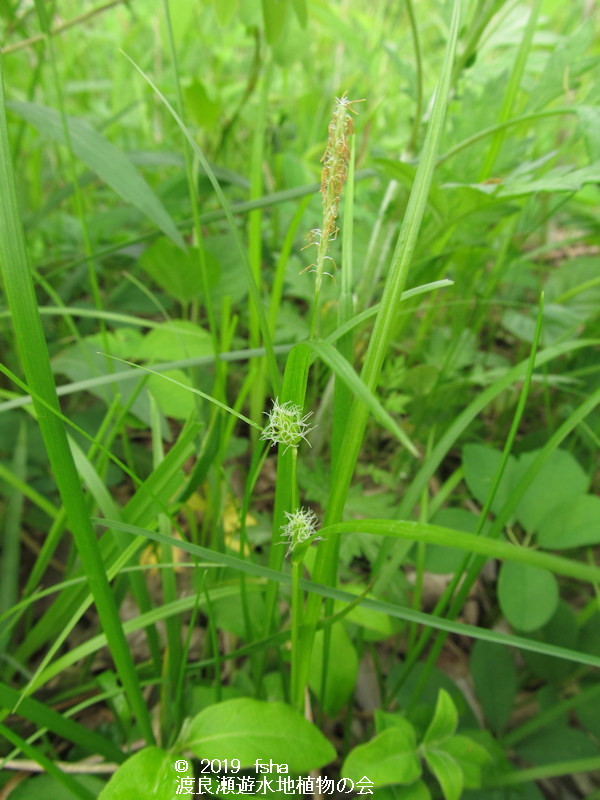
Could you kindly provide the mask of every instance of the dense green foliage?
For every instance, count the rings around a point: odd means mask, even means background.
[[[594,5],[584,0],[406,0],[177,0],[89,3],[6,0],[0,3],[0,489],[0,765],[0,799],[169,800],[177,796],[357,796],[368,793],[377,800],[600,797],[600,577],[599,368],[600,322],[600,46]]]

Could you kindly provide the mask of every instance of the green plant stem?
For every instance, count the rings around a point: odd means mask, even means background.
[[[300,580],[302,568],[302,563],[294,563],[292,567],[292,592],[291,607],[292,611],[291,640],[292,655],[291,662],[291,704],[302,714],[304,707],[304,692],[298,672],[299,664],[298,656],[300,643],[299,634],[300,624],[303,607],[303,599],[302,590],[300,587]]]
[[[124,54],[127,59],[156,93],[180,128],[196,154],[216,193],[228,222],[233,235],[242,261],[245,267],[250,295],[258,318],[262,337],[266,353],[273,396],[278,396],[281,383],[265,310],[262,301],[261,294],[255,280],[249,260],[233,217],[229,202],[224,194],[218,181],[204,154],[197,144],[183,121],[155,84],[137,64],[128,55]]]
[[[537,473],[548,457],[587,414],[600,403],[600,389],[594,393],[576,409],[550,439],[526,472],[521,478],[520,482],[492,524],[486,538],[496,539],[506,524]],[[460,612],[468,594],[485,562],[484,558],[472,558],[468,572],[447,614],[448,619],[455,619]],[[530,561],[527,557],[523,563],[542,567],[542,563],[551,564],[545,559],[551,559],[556,557],[537,551],[528,551],[524,548],[518,548],[525,552],[536,553]],[[442,648],[445,638],[440,636],[434,645],[428,657],[429,668],[433,665]],[[597,578],[588,573],[585,580],[581,571],[578,579],[596,582]],[[572,564],[578,572],[577,566],[588,567],[573,560]],[[415,691],[415,697],[424,685],[422,680]],[[482,541],[485,537],[477,537],[477,541]]]
[[[423,93],[423,69],[421,48],[418,28],[415,15],[413,0],[406,0],[406,5],[413,43],[415,61],[416,91],[414,118],[409,140],[406,147],[407,152],[410,154],[414,151],[417,144],[422,117]]]
[[[565,659],[578,664],[600,668],[600,657],[587,653],[530,639],[436,617],[401,606],[363,596],[358,598],[351,593],[317,583],[313,580],[299,579],[300,587],[306,592],[345,603],[352,608],[358,605],[393,617],[481,640]],[[470,550],[473,543],[490,557],[502,557],[525,563],[528,557],[523,555],[524,548],[517,547],[452,530],[428,526],[426,532],[417,532],[418,523],[396,523],[392,533],[389,527],[390,520],[359,521],[376,535],[402,535],[414,541],[419,538],[429,542]],[[233,569],[251,576],[285,586],[291,586],[291,576],[279,570],[274,570],[224,553],[220,553],[140,527],[110,520],[94,519],[93,523],[157,542],[166,542],[210,563]],[[541,567],[584,580],[597,580],[600,576],[600,568],[582,564],[529,550]],[[41,685],[77,661],[106,645],[106,636],[100,635],[74,649],[48,667],[40,677],[37,685]],[[125,625],[128,634],[171,614],[180,614],[194,606],[196,593],[191,597],[179,599],[173,606],[154,609],[152,613],[128,621]],[[363,533],[367,528],[346,523],[339,523],[328,531],[319,531],[328,535],[356,530]],[[268,636],[261,641],[260,648],[264,648],[264,642],[273,640]],[[469,540],[457,545],[462,536],[467,536]],[[324,624],[336,622],[337,614],[335,619],[328,619]]]
[[[55,36],[69,29],[80,25],[95,16],[105,12],[118,5],[126,4],[128,0],[110,0],[110,1],[94,8],[54,28],[49,32],[51,36]],[[22,40],[13,44],[4,46],[0,51],[3,56],[31,46],[44,41],[46,34],[41,33]]]
[[[57,415],[47,410],[46,406],[34,401],[40,430],[61,497],[65,507],[77,549],[97,607],[101,623],[109,638],[111,651],[132,710],[136,717],[142,734],[149,744],[154,742],[149,713],[140,689],[130,651],[124,635],[115,601],[106,574],[96,536],[91,524],[85,500],[62,423]],[[0,264],[3,274],[5,292],[12,315],[16,339],[28,383],[32,390],[47,402],[50,408],[60,412],[48,351],[37,306],[16,196],[6,124],[2,63],[0,59],[0,230]]]
[[[544,298],[542,293],[540,301],[533,341],[531,346],[526,374],[512,421],[499,464],[485,502],[479,516],[475,536],[481,536],[504,474],[524,412],[533,374],[543,322]],[[453,596],[462,580],[465,570],[473,561],[472,556],[466,555],[433,611],[436,615],[442,613],[448,600]],[[402,682],[408,675],[412,666],[430,639],[429,631],[425,630],[418,645],[409,653],[399,680],[392,695],[396,694]],[[419,680],[419,685],[415,691],[415,698],[423,686],[434,665],[447,637],[440,636],[428,656],[426,663]],[[478,574],[471,571],[460,587],[459,593],[453,605],[457,607],[460,597],[461,605],[466,599]]]
[[[71,793],[82,800],[95,800],[95,794],[85,787],[72,776],[64,772],[55,765],[53,761],[37,749],[29,744],[9,728],[0,723],[0,734],[14,745],[18,747],[20,751],[36,762],[64,788],[66,792]]]
[[[183,144],[188,191],[192,212],[193,228],[196,239],[196,245],[198,252],[198,267],[201,277],[202,291],[215,358],[216,381],[215,394],[218,399],[222,399],[224,386],[221,378],[222,368],[219,356],[220,352],[217,327],[207,273],[206,260],[203,245],[202,227],[199,216],[199,201],[196,181],[194,175],[190,144],[183,135]],[[176,92],[176,106],[179,117],[183,119],[184,112],[183,99],[177,53],[174,41],[170,10],[170,0],[163,0],[163,6],[169,46],[169,51],[174,73]]]
[[[455,85],[460,75],[467,65],[471,58],[476,55],[477,47],[485,30],[492,18],[501,7],[505,4],[506,0],[484,0],[484,2],[476,6],[476,15],[474,20],[467,33],[466,39],[462,52],[457,59],[453,71],[452,85]]]
[[[514,66],[509,75],[509,79],[499,115],[498,123],[503,123],[508,120],[512,112],[525,68],[526,62],[530,52],[539,13],[543,0],[533,0],[531,12],[517,54]],[[494,134],[479,174],[481,180],[489,177],[497,159],[505,137],[505,129],[500,129]]]
[[[525,783],[563,776],[570,777],[578,774],[600,770],[600,756],[588,758],[577,759],[540,766],[508,773],[487,780],[483,785],[487,787],[513,786]]]
[[[430,122],[417,172],[398,240],[361,375],[363,381],[371,392],[375,392],[393,328],[399,302],[404,288],[425,209],[441,135],[450,86],[450,78],[458,34],[460,15],[460,2],[456,1],[453,6],[452,22]],[[346,498],[367,423],[368,411],[364,404],[355,399],[352,405],[340,451],[336,458],[337,469],[332,478],[325,520],[326,526],[341,519]],[[310,595],[307,603],[305,632],[302,644],[303,671],[301,679],[305,686],[312,646],[321,604],[320,598]],[[327,541],[320,546],[314,577],[316,582],[334,584],[336,542]]]

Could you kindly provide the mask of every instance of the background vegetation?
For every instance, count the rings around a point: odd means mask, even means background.
[[[90,3],[1,0],[0,142],[1,393],[0,756],[0,798],[168,799],[202,788],[209,797],[256,793],[256,759],[288,765],[295,794],[358,795],[363,777],[376,799],[600,797],[599,421],[600,83],[596,5],[585,0],[365,2],[361,0],[179,0]],[[336,207],[338,233],[327,236],[323,213]],[[290,785],[274,785],[271,797],[290,796]]]

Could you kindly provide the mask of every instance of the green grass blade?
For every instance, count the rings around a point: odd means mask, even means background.
[[[491,559],[503,559],[546,569],[556,574],[591,582],[600,581],[600,567],[581,563],[540,551],[514,545],[510,543],[425,523],[413,521],[381,520],[369,519],[337,523],[323,528],[319,531],[319,535],[325,538],[332,535],[352,532],[365,533],[408,540],[414,543],[421,541],[428,543],[461,550],[468,553],[479,554]]]
[[[69,117],[68,122],[70,141],[74,155],[116,192],[124,200],[134,206],[149,219],[178,246],[185,250],[184,241],[168,212],[147,183],[124,153],[117,148],[101,135],[79,120]],[[44,136],[60,144],[66,144],[61,117],[56,110],[37,104],[18,101],[7,102],[8,108],[38,130]]]
[[[498,395],[515,382],[523,379],[527,372],[529,360],[527,359],[516,365],[474,399],[469,405],[451,424],[430,453],[426,461],[411,482],[398,508],[398,517],[409,517],[414,507],[419,501],[422,492],[444,458],[458,439],[480,412],[490,404]],[[578,340],[555,345],[537,353],[535,364],[538,368],[563,354],[576,351],[583,348],[600,346],[600,340]],[[379,570],[378,587],[382,591],[394,574],[404,556],[404,552],[400,552],[392,556],[382,570],[381,566],[389,556],[394,542],[383,542],[375,567]]]
[[[510,72],[508,81],[499,116],[499,124],[507,121],[511,115],[522,78],[524,73],[526,62],[530,52],[538,16],[542,5],[542,0],[533,0],[531,11],[517,54],[514,67]],[[488,177],[495,164],[505,137],[505,128],[500,128],[494,134],[480,171],[480,181]]]
[[[275,394],[279,393],[280,383],[279,372],[275,358],[267,317],[258,286],[255,281],[248,255],[244,247],[232,214],[229,202],[224,194],[218,181],[205,156],[181,118],[155,84],[146,74],[127,54],[123,54],[151,87],[163,103],[189,142],[193,150],[196,154],[213,187],[222,207],[236,242],[241,258],[246,270],[249,290],[259,322],[262,337],[265,348],[272,388]]]
[[[541,653],[600,668],[600,657],[586,653],[477,627],[440,618],[387,602],[365,597],[357,604],[393,617],[476,639],[517,647],[524,650]],[[164,537],[156,532],[110,520],[96,519],[93,523],[160,542],[168,543],[206,561],[236,570],[257,578],[270,580],[285,586],[291,586],[291,576],[225,553],[220,553],[171,537]],[[303,590],[322,597],[356,604],[356,595],[309,580],[301,579],[298,583]],[[140,623],[140,618],[128,621],[125,625],[127,633],[163,618],[165,607],[155,610]],[[189,609],[195,601],[195,596],[177,601],[178,605],[168,612],[180,613],[182,609],[180,604],[184,603]],[[98,648],[104,645],[104,636],[98,636],[93,648]],[[86,649],[84,654],[88,654],[90,645],[86,642],[80,647]],[[71,663],[67,654],[61,668]]]
[[[380,424],[392,433],[413,456],[418,457],[419,453],[407,435],[384,408],[372,390],[368,388],[347,360],[328,342],[324,340],[310,340],[306,343],[345,385],[354,397],[358,397],[364,405],[373,415]]]
[[[189,386],[187,386],[178,381],[147,367],[122,359],[104,354],[111,359],[128,365],[147,373],[153,374],[203,398],[210,402],[249,425],[262,431],[262,427],[227,405],[212,397],[208,394]]]
[[[361,375],[363,382],[371,392],[375,392],[393,329],[399,305],[404,290],[422,219],[424,215],[438,151],[449,96],[451,76],[459,30],[461,3],[455,0],[445,53],[427,133],[415,179],[399,235]],[[331,481],[325,523],[330,524],[340,520],[367,424],[368,408],[356,397],[352,405],[345,432],[338,452],[331,457],[336,468]],[[334,540],[328,540],[322,549],[317,562],[314,575],[316,581],[331,583],[335,582],[336,548]],[[314,633],[320,610],[320,599],[310,595],[307,605],[307,632],[302,645],[304,664],[303,684],[305,684]]]
[[[27,756],[38,763],[42,767],[44,771],[50,775],[70,793],[83,800],[95,800],[95,795],[69,774],[61,770],[54,762],[35,747],[29,744],[12,730],[0,723],[0,734],[17,747]]]
[[[480,512],[475,536],[481,536],[493,502],[504,474],[525,407],[533,374],[543,320],[544,298],[542,294],[525,377],[509,433],[503,451],[502,456],[485,502]],[[449,617],[455,618],[460,607],[462,608],[479,573],[479,569],[471,568],[463,581],[463,572],[473,560],[470,553],[464,557],[462,562],[436,604],[433,614],[442,614],[450,597],[453,598],[458,587]],[[431,638],[431,629],[424,631],[416,645],[411,648],[391,696],[395,696],[399,687],[409,674],[412,667]],[[426,664],[419,679],[419,687],[424,684],[447,637],[440,635],[428,654]],[[479,560],[478,566],[483,566],[483,560]],[[398,553],[394,562],[398,562]],[[497,535],[501,530],[497,529]]]
[[[4,517],[2,521],[2,557],[0,561],[0,613],[4,612],[16,601],[19,589],[18,584],[18,577],[20,573],[20,535],[24,503],[24,495],[18,486],[12,485],[8,495]],[[27,432],[25,420],[21,420],[14,454],[12,467],[15,477],[20,483],[24,483],[27,457]],[[0,627],[0,652],[8,644],[2,627]]]
[[[460,15],[460,2],[455,2],[447,45],[427,134],[414,183],[390,268],[362,372],[360,377],[371,392],[375,391],[406,281],[427,201],[443,126],[450,87],[450,79],[458,35]],[[342,441],[338,461],[338,469],[333,477],[331,493],[328,504],[327,521],[336,521],[340,518],[366,425],[368,412],[364,404],[355,399],[348,422],[346,435]],[[328,562],[323,568],[331,578],[332,565]]]
[[[69,447],[64,426],[56,415],[48,411],[44,405],[36,404],[37,417],[47,453],[68,518],[78,552],[103,626],[109,638],[111,651],[132,710],[147,741],[154,742],[149,713],[141,692],[128,646],[124,636],[116,605],[104,569],[96,537],[90,522],[85,500]],[[16,196],[6,123],[2,66],[0,60],[0,262],[8,304],[11,311],[15,335],[28,384],[52,408],[59,412],[58,400],[45,339],[38,311]]]
[[[84,749],[91,755],[101,755],[109,761],[122,762],[126,757],[122,752],[109,738],[87,729],[82,725],[59,713],[50,707],[32,698],[27,698],[21,701],[19,708],[20,714],[38,728],[46,728],[64,739]],[[7,710],[15,706],[19,700],[19,694],[17,690],[0,683],[0,707]]]

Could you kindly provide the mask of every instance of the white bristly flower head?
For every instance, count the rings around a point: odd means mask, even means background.
[[[297,448],[302,439],[306,439],[306,435],[315,428],[306,423],[312,412],[303,416],[301,407],[289,401],[282,404],[275,398],[272,410],[267,413],[268,421],[260,436],[261,440],[270,440],[272,445],[279,444],[286,446],[284,452],[290,447]]]
[[[285,512],[288,522],[281,529],[282,533],[288,540],[288,546],[287,555],[293,552],[296,547],[306,542],[313,537],[317,529],[318,520],[316,515],[312,510],[301,507],[292,512]]]

